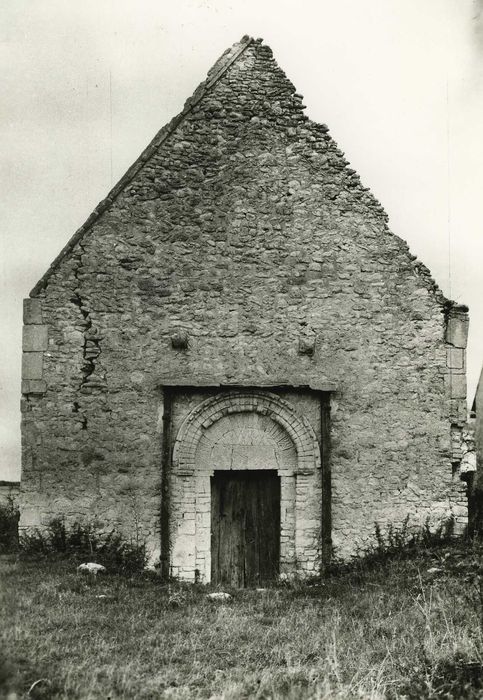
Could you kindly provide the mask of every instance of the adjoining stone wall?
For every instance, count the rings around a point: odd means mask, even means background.
[[[476,470],[476,457],[475,453],[473,429],[468,422],[466,371],[466,351],[469,325],[468,310],[465,305],[447,305],[446,316],[446,327],[445,338],[447,350],[447,367],[445,379],[446,395],[450,404],[451,436],[451,455],[452,463],[455,474],[467,482],[474,479],[469,475]],[[466,489],[455,503],[453,514],[457,530],[461,531],[468,523],[468,502]]]
[[[474,423],[475,447],[477,462],[477,483],[479,491],[483,491],[483,409],[483,371],[481,372],[475,396],[473,408],[474,414]]]
[[[470,533],[474,535],[483,531],[483,398],[483,370],[478,382],[467,426],[457,435],[458,445],[462,455],[460,466],[462,477],[468,482],[468,526]]]
[[[60,513],[71,519],[91,519],[147,539],[150,548],[159,550],[161,487],[163,444],[164,386],[308,386],[331,391],[332,538],[336,553],[347,557],[373,542],[374,523],[399,525],[409,513],[413,527],[454,516],[460,529],[466,518],[465,485],[459,480],[451,428],[461,421],[464,402],[464,346],[456,337],[455,324],[466,323],[463,310],[452,310],[424,266],[412,257],[405,242],[388,232],[386,214],[349,165],[324,126],[306,119],[300,97],[262,43],[246,40],[226,54],[173,123],[161,131],[136,164],[85,224],[34,290],[27,304],[23,412],[22,526],[40,525]]]

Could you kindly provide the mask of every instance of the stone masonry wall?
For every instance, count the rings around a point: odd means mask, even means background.
[[[466,320],[466,315],[446,301],[424,266],[409,253],[406,243],[389,232],[386,215],[343,156],[325,127],[306,118],[300,97],[263,44],[246,39],[221,58],[180,116],[167,126],[69,244],[27,301],[23,397],[23,526],[35,525],[63,512],[70,519],[94,519],[146,537],[153,549],[158,547],[163,420],[163,386],[177,382],[184,385],[313,386],[332,388],[331,444],[333,541],[337,553],[347,556],[373,540],[374,522],[397,525],[409,514],[413,525],[454,515],[461,527],[467,514],[464,487],[455,470],[450,434],[464,403],[462,380],[448,380],[464,356],[464,345],[447,342],[452,313]]]

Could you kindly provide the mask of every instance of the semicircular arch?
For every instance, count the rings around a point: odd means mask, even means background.
[[[196,406],[186,417],[178,430],[173,449],[173,467],[176,473],[192,474],[196,468],[196,454],[199,443],[207,429],[222,418],[231,414],[252,412],[268,416],[287,433],[294,445],[297,457],[296,464],[296,472],[309,473],[320,466],[320,450],[314,430],[306,418],[299,416],[289,402],[270,392],[252,391],[250,392],[228,392],[206,399]]]

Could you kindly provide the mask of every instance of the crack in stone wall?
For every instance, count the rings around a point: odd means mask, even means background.
[[[73,270],[76,286],[70,298],[71,303],[79,309],[82,319],[81,324],[83,328],[81,379],[78,388],[78,393],[86,395],[91,393],[93,388],[105,388],[106,384],[105,379],[99,374],[97,361],[101,353],[101,338],[97,329],[94,325],[91,315],[91,310],[86,297],[83,293],[81,276],[84,265],[83,258],[86,252],[84,243],[79,242],[80,251],[77,257],[77,262]],[[88,406],[82,401],[83,397],[79,396],[73,403],[72,412],[78,414],[82,431],[88,431],[88,418],[87,414]]]
[[[77,285],[70,300],[73,304],[79,308],[83,319],[83,338],[82,355],[84,364],[81,369],[82,378],[78,389],[84,393],[94,387],[102,388],[106,385],[104,377],[97,376],[93,377],[97,367],[97,360],[101,352],[101,338],[98,330],[94,325],[91,316],[91,311],[86,298],[82,293],[81,284],[80,273],[83,266],[83,257],[85,254],[85,246],[79,241],[80,252],[78,256],[78,263],[74,269],[74,275]]]

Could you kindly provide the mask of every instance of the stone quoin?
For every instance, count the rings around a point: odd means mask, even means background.
[[[466,367],[467,309],[446,299],[424,266],[411,255],[405,242],[389,231],[385,212],[346,160],[325,127],[306,117],[301,99],[262,41],[245,37],[220,58],[178,116],[165,126],[60,253],[24,303],[21,528],[44,527],[53,517],[89,522],[146,541],[152,561],[159,560],[164,574],[200,581],[225,580],[245,585],[277,575],[310,575],[320,572],[332,554],[347,558],[374,542],[374,525],[399,527],[408,516],[409,527],[437,526],[451,517],[458,532],[467,524],[466,486],[460,477],[461,439],[466,418]]]

